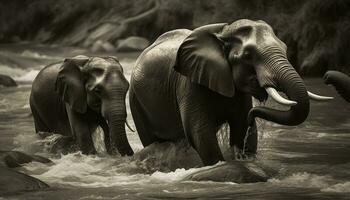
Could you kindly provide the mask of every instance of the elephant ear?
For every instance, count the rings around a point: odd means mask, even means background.
[[[56,90],[63,101],[69,104],[70,108],[80,113],[85,113],[87,109],[87,96],[84,83],[84,79],[80,67],[85,65],[89,58],[85,56],[77,56],[73,58],[66,59],[60,68],[57,78],[56,83]]]
[[[202,27],[193,31],[182,43],[178,50],[176,63],[174,69],[181,74],[188,77],[193,82],[204,86],[218,93],[227,97],[233,97],[235,92],[231,67],[227,60],[224,50],[224,43],[213,34],[218,30],[221,30],[224,24],[219,25],[221,26]]]
[[[198,31],[199,32],[203,32],[201,31],[214,34],[219,32],[223,30],[222,29],[228,24],[226,23],[218,23],[214,24],[211,24],[199,27],[193,30],[196,32]]]

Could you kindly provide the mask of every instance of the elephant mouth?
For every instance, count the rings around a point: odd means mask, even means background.
[[[91,109],[97,112],[100,112],[101,111],[102,103],[101,99],[97,98],[89,98],[88,100],[88,104]]]
[[[101,104],[102,103],[98,102],[93,104],[90,106],[97,110],[101,110]]]
[[[261,102],[263,102],[267,100],[268,96],[268,95],[264,88],[253,88],[251,91],[252,96],[257,99]]]
[[[265,89],[266,88],[260,87],[258,80],[255,78],[253,79],[252,79],[250,83],[249,92],[253,97],[257,99],[261,102],[262,102],[266,101],[268,97],[268,94]]]

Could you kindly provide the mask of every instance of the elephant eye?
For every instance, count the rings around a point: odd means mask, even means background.
[[[96,68],[94,69],[93,69],[91,73],[95,75],[96,76],[101,76],[104,72],[104,70],[100,68]]]
[[[251,53],[248,51],[244,51],[242,55],[242,58],[246,60],[250,60],[252,57]]]
[[[101,95],[102,90],[100,86],[98,85],[97,85],[93,88],[92,89],[93,93],[94,93],[99,96]]]
[[[242,53],[242,59],[249,60],[251,60],[253,56],[251,52],[252,51],[246,50]]]

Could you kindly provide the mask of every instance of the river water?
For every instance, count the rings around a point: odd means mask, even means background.
[[[36,192],[21,193],[3,197],[5,199],[164,199],[299,199],[350,199],[350,105],[340,98],[331,87],[322,84],[322,79],[305,79],[306,85],[310,91],[325,95],[336,96],[335,100],[329,103],[311,102],[311,112],[306,122],[296,127],[287,127],[260,120],[258,124],[259,134],[259,153],[256,163],[274,171],[267,182],[242,184],[232,182],[194,181],[183,180],[189,175],[212,167],[203,167],[193,149],[188,149],[184,143],[172,144],[168,143],[151,145],[145,153],[136,133],[127,130],[127,135],[132,147],[136,153],[134,157],[107,156],[102,151],[97,155],[83,155],[78,152],[67,154],[55,154],[49,152],[54,136],[44,140],[40,140],[34,131],[33,121],[28,102],[32,81],[40,69],[49,63],[61,60],[65,57],[80,54],[94,54],[83,49],[36,45],[32,44],[18,44],[16,45],[0,45],[0,73],[12,76],[19,83],[19,87],[11,88],[0,87],[0,150],[18,150],[48,157],[53,160],[54,164],[48,165],[33,162],[26,165],[19,170],[42,180],[50,185],[49,189]],[[128,80],[138,54],[134,53],[116,54],[120,60]],[[228,149],[227,133],[222,130],[218,135],[223,150]],[[134,127],[128,104],[128,122]],[[267,105],[277,107],[273,102],[267,101]],[[225,162],[216,165],[226,165]]]

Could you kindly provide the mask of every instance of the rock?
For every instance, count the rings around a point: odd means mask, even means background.
[[[3,166],[12,168],[19,167],[23,164],[35,161],[35,162],[46,163],[52,163],[52,161],[48,159],[41,156],[33,155],[28,155],[24,153],[17,151],[0,151],[0,166]]]
[[[54,134],[55,133],[47,132],[43,132],[40,131],[36,133],[42,138],[45,138],[50,136]]]
[[[77,146],[73,137],[69,136],[65,136],[57,134],[52,135],[47,138],[50,142],[48,151],[51,153],[59,154],[65,154],[77,151],[79,150]]]
[[[10,77],[6,75],[0,74],[0,85],[2,85],[8,87],[13,87],[17,86],[17,83]]]
[[[156,171],[168,172],[173,171],[179,168],[189,169],[195,167],[202,166],[202,162],[197,152],[190,146],[186,140],[182,140],[177,142],[164,142],[158,143],[156,142],[150,145],[135,153],[133,157],[137,162],[141,162],[144,167],[144,173],[153,173]]]
[[[17,192],[30,191],[38,190],[48,188],[49,186],[45,183],[35,178],[8,168],[0,166],[0,195],[8,194],[12,194]]]
[[[148,47],[150,44],[150,42],[146,39],[142,37],[132,36],[125,39],[119,40],[118,43],[117,47],[117,51],[141,51]]]
[[[115,51],[115,47],[109,42],[100,40],[96,40],[98,41],[94,42],[91,48],[91,51],[96,52],[111,52]]]
[[[198,171],[186,177],[185,180],[198,181],[207,181],[224,182],[247,183],[262,182],[266,182],[269,177],[267,173],[259,166],[252,162],[243,162],[236,161],[216,166],[211,168]]]

